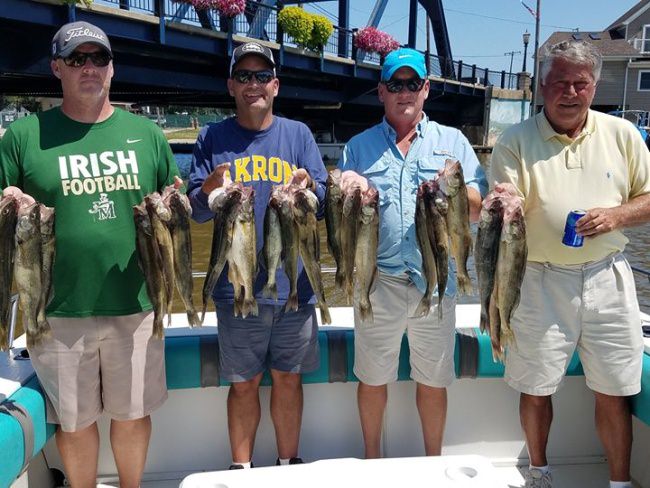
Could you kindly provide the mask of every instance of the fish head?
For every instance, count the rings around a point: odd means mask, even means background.
[[[40,225],[41,233],[46,234],[51,234],[54,226],[55,220],[55,209],[52,207],[48,207],[40,203],[40,210],[39,208],[40,216]]]
[[[512,204],[505,207],[503,220],[504,224],[504,233],[508,242],[525,239],[526,233],[525,226],[525,222],[522,205]]]
[[[184,194],[175,189],[169,196],[169,206],[172,210],[174,212],[179,214],[183,213],[191,217],[192,212],[192,208],[188,197]]]
[[[439,183],[441,189],[447,196],[454,196],[458,191],[464,182],[463,171],[460,161],[453,159],[445,159],[445,166],[437,175],[436,179]]]
[[[296,215],[305,215],[309,213],[313,213],[315,214],[318,208],[318,200],[316,196],[310,190],[303,189],[295,192],[293,196],[293,204]]]
[[[146,207],[150,216],[154,214],[164,222],[168,222],[171,218],[171,212],[169,208],[165,203],[161,195],[157,192],[154,192],[144,197]]]
[[[0,215],[6,217],[12,215],[17,215],[18,209],[18,199],[11,195],[4,195],[0,200]]]
[[[18,219],[16,227],[16,237],[23,240],[38,233],[40,236],[40,205],[35,202],[34,203],[27,205],[20,204],[18,210]]]

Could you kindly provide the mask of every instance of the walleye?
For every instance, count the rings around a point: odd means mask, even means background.
[[[269,204],[266,210],[264,221],[264,243],[262,252],[262,256],[267,274],[267,282],[262,290],[265,297],[272,297],[276,300],[278,299],[276,279],[276,274],[282,258],[282,231],[280,223],[280,219],[277,209]]]
[[[55,212],[54,208],[40,204],[40,223],[41,245],[42,258],[41,281],[41,299],[38,314],[38,319],[39,323],[47,323],[45,314],[45,310],[51,301],[52,297],[52,275],[56,251],[56,241],[54,229],[55,221]],[[49,323],[46,327],[49,329]]]
[[[241,200],[234,210],[236,215],[232,229],[232,243],[227,254],[228,266],[228,278],[234,288],[234,315],[245,318],[249,315],[258,315],[258,308],[253,291],[254,283],[257,267],[256,234],[254,210],[254,188],[241,186]]]
[[[344,261],[341,245],[341,227],[343,215],[343,202],[344,198],[340,186],[341,171],[338,168],[329,173],[327,181],[326,193],[325,218],[327,233],[327,242],[328,248],[336,263],[336,272],[335,283],[338,288],[343,289],[345,281],[345,274]]]
[[[522,206],[519,200],[510,200],[504,204],[504,215],[498,254],[495,283],[490,302],[490,323],[493,353],[498,359],[503,359],[503,351],[505,347],[516,342],[510,324],[511,318],[519,303],[521,286],[525,272],[527,256],[526,232]]]
[[[357,238],[359,216],[361,209],[361,189],[357,186],[345,194],[342,211],[343,219],[341,224],[340,239],[343,265],[343,275],[344,289],[347,299],[348,304],[352,304],[353,296],[354,268]]]
[[[15,242],[15,233],[18,211],[18,201],[14,196],[6,195],[0,199],[0,351],[5,351],[9,348],[8,339],[11,316],[11,289],[13,280],[14,268]]]
[[[474,251],[474,255],[481,306],[480,319],[480,331],[490,333],[489,307],[492,291],[494,287],[503,219],[503,207],[502,200],[497,193],[492,192],[483,201],[480,214],[477,234]]]
[[[192,210],[188,197],[177,190],[172,185],[164,190],[163,198],[171,213],[171,217],[167,224],[170,231],[173,249],[174,278],[179,295],[185,306],[187,316],[190,327],[202,326],[202,322],[197,313],[193,301],[192,254],[192,246],[190,228],[190,221]]]
[[[422,317],[428,315],[431,305],[432,294],[437,283],[437,273],[436,260],[431,240],[429,238],[429,220],[427,217],[428,212],[427,208],[428,204],[425,197],[427,183],[425,182],[418,187],[416,198],[416,210],[415,219],[416,235],[418,244],[422,257],[423,276],[427,284],[426,290],[419,304],[414,313],[414,317]]]
[[[213,238],[210,259],[202,293],[203,308],[200,322],[204,321],[210,295],[220,276],[227,261],[227,255],[232,242],[232,228],[236,214],[233,210],[238,206],[242,196],[241,185],[231,185],[225,188],[217,188],[209,195],[209,208],[215,215],[213,221]]]
[[[156,241],[161,257],[161,263],[164,280],[165,302],[166,300],[165,313],[168,313],[168,325],[171,324],[171,315],[174,285],[174,256],[173,245],[171,235],[167,225],[171,218],[171,212],[164,203],[161,196],[157,191],[148,195],[144,199],[146,209],[148,213],[153,231],[153,235]]]
[[[25,204],[21,203],[18,210],[18,219],[15,232],[16,248],[14,275],[19,294],[19,298],[25,321],[28,347],[32,347],[39,342],[42,337],[50,332],[49,325],[46,320],[39,322],[39,312],[42,293],[42,251],[40,225],[40,207],[39,203]]]
[[[441,320],[443,316],[443,309],[442,304],[448,280],[449,257],[448,202],[447,198],[440,188],[437,182],[434,180],[425,184],[425,207],[428,224],[427,229],[428,234],[435,261],[437,280],[438,310],[438,316]]]
[[[448,159],[445,162],[445,168],[438,174],[437,179],[441,188],[448,198],[449,209],[446,216],[447,227],[451,242],[451,252],[456,263],[458,288],[460,294],[468,295],[472,293],[471,281],[467,269],[467,261],[471,251],[472,243],[469,224],[469,204],[467,190],[464,179],[462,167],[459,161]]]
[[[166,285],[162,265],[162,257],[155,238],[152,224],[145,203],[133,207],[136,232],[136,246],[139,265],[144,276],[146,288],[154,310],[154,322],[152,336],[159,338],[163,338],[163,321],[165,313],[172,312],[167,307]]]
[[[294,219],[297,225],[300,245],[300,252],[306,273],[315,295],[321,314],[322,324],[331,324],[331,319],[324,292],[321,275],[320,255],[320,241],[318,233],[316,214],[319,203],[314,193],[306,189],[299,188],[293,191],[293,207]]]
[[[279,218],[281,233],[281,241],[283,253],[283,266],[289,280],[290,286],[289,295],[285,307],[285,311],[298,311],[298,300],[297,289],[299,246],[299,233],[297,224],[294,219],[293,210],[293,198],[292,194],[295,188],[290,186],[279,186],[274,188],[269,205],[276,210]]]
[[[357,286],[359,290],[359,316],[363,322],[375,322],[369,295],[377,275],[377,255],[379,231],[378,191],[371,187],[361,194],[361,205],[359,215],[354,264],[356,269]]]

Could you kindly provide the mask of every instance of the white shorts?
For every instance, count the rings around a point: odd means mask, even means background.
[[[355,356],[354,373],[363,383],[374,386],[384,385],[397,380],[400,348],[403,336],[406,330],[410,353],[411,378],[418,383],[434,387],[445,387],[450,385],[455,377],[454,362],[455,330],[455,300],[448,297],[443,298],[443,320],[439,321],[437,297],[434,296],[428,316],[416,319],[411,317],[423,295],[406,275],[394,276],[379,273],[370,299],[374,316],[374,322],[361,322],[355,302]]]
[[[505,381],[513,388],[523,393],[539,396],[551,395],[559,388],[576,347],[584,370],[587,386],[593,391],[614,396],[634,395],[640,391],[643,351],[643,339],[640,315],[632,271],[624,256],[619,253],[600,261],[576,266],[559,266],[546,263],[528,263],[521,290],[521,301],[511,320],[516,344],[508,349],[506,356]]]

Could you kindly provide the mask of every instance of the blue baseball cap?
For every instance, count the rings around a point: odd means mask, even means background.
[[[403,67],[408,67],[414,70],[417,75],[422,79],[427,79],[424,54],[416,50],[408,48],[401,48],[389,53],[386,57],[382,68],[381,79],[383,81],[391,80],[390,79],[396,71]]]

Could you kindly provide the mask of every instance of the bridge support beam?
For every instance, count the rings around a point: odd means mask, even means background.
[[[408,47],[415,49],[417,41],[417,18],[418,0],[410,0],[409,20],[408,37]]]
[[[440,60],[442,75],[444,77],[453,79],[455,75],[453,67],[453,58],[451,50],[451,44],[449,38],[442,0],[418,0],[425,10],[431,19],[432,27],[438,55],[440,56]]]
[[[347,30],[349,29],[350,15],[350,4],[349,0],[339,0],[338,7],[338,24],[341,30],[339,30],[338,43],[338,55],[342,57],[348,57],[349,43],[349,39]]]

